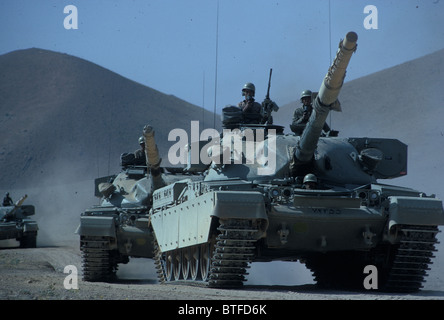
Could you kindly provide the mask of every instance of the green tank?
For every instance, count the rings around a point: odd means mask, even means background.
[[[187,171],[202,171],[205,177],[200,180],[184,179],[154,190],[149,218],[154,234],[154,258],[159,270],[159,278],[161,282],[177,281],[202,282],[211,287],[239,287],[244,283],[250,263],[257,261],[301,261],[311,270],[317,284],[324,287],[366,289],[367,270],[376,270],[377,284],[373,289],[409,292],[421,289],[432,260],[439,226],[444,224],[443,201],[413,189],[381,183],[380,180],[396,178],[407,174],[407,145],[395,139],[360,137],[323,137],[321,131],[330,110],[340,110],[338,97],[349,61],[356,49],[357,33],[349,32],[341,42],[335,58],[322,83],[313,105],[314,110],[302,135],[284,134],[282,125],[230,124],[230,130],[225,130],[221,139],[191,144],[191,152],[207,149],[211,163],[188,163]]]
[[[37,222],[29,218],[31,216],[35,214],[35,207],[32,205],[23,205],[23,202],[27,199],[27,194],[14,204],[0,206],[0,240],[16,239],[20,244],[20,248],[35,248],[37,241],[38,226]]]
[[[144,128],[146,165],[138,165],[127,153],[121,156],[122,171],[116,175],[99,178],[95,180],[95,196],[100,197],[100,203],[84,211],[80,217],[80,224],[76,231],[80,238],[80,247],[82,258],[83,280],[88,281],[111,281],[115,279],[119,264],[127,264],[130,257],[141,258],[153,258],[153,234],[149,223],[149,213],[152,203],[152,190],[185,178],[196,179],[201,175],[185,174],[181,168],[165,168],[160,166],[161,162],[155,141],[153,128],[148,126]]]

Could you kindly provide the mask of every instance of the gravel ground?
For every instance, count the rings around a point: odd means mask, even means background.
[[[359,300],[444,300],[444,287],[433,271],[430,276],[432,281],[427,282],[424,290],[414,294],[392,294],[368,292],[357,292],[322,290],[318,288],[311,282],[299,285],[266,285],[245,283],[244,288],[235,290],[221,289],[212,289],[199,286],[192,286],[180,284],[159,284],[156,279],[153,261],[146,259],[137,259],[121,267],[118,272],[119,279],[114,283],[89,283],[81,280],[81,264],[80,251],[74,247],[42,247],[34,249],[24,249],[12,248],[0,250],[0,300],[7,300]],[[79,274],[76,288],[66,289],[64,285],[74,287],[75,281],[70,280],[74,274],[72,270],[63,270],[70,265],[76,267]]]

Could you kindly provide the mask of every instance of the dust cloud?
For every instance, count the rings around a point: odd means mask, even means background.
[[[60,163],[56,161],[45,166],[41,171],[49,174],[43,174],[37,182],[34,178],[33,183],[17,189],[9,190],[0,190],[0,195],[4,195],[5,192],[9,192],[14,202],[26,194],[28,196],[24,203],[28,205],[34,205],[35,209],[35,215],[30,217],[33,220],[37,221],[39,229],[37,239],[37,246],[41,247],[48,246],[78,246],[79,239],[75,232],[80,220],[80,215],[86,208],[98,203],[98,199],[94,197],[94,179],[82,178],[82,171],[78,168],[74,168],[72,163],[66,162]]]

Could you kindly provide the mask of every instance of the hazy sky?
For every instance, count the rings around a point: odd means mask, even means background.
[[[281,105],[298,99],[301,91],[305,89],[318,90],[341,38],[350,30],[359,33],[358,49],[350,64],[346,80],[351,80],[419,57],[444,48],[444,0],[320,0],[314,1],[272,0],[0,0],[0,54],[35,47],[66,53],[88,60],[138,82],[165,93],[173,95],[212,111],[216,103],[218,113],[226,104],[235,104],[241,100],[241,88],[246,81],[256,83],[256,99],[261,101],[266,93],[269,69],[273,68],[271,98]],[[70,5],[76,7],[77,13],[63,10]],[[78,29],[66,29],[76,23]],[[364,9],[371,4],[371,11]]]

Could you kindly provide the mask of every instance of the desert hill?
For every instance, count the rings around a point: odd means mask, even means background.
[[[385,183],[402,185],[418,189],[427,193],[436,193],[440,198],[444,198],[444,136],[444,49],[419,58],[345,83],[339,97],[342,107],[342,112],[330,112],[329,124],[332,128],[340,131],[340,137],[347,137],[352,136],[365,137],[397,138],[408,145],[408,175],[399,179],[380,181]],[[286,132],[290,132],[289,125],[295,109],[300,106],[299,100],[281,107],[279,111],[274,115],[275,123],[285,125]],[[295,92],[295,100],[298,100],[300,92]],[[319,88],[300,88],[317,91]],[[322,79],[318,79],[320,87]],[[353,64],[353,57],[350,63]]]
[[[65,54],[34,48],[16,51],[0,56],[0,166],[2,173],[0,177],[0,189],[11,189],[28,185],[34,186],[48,179],[62,182],[71,180],[88,179],[115,173],[119,171],[119,155],[124,152],[132,152],[139,147],[137,141],[145,124],[155,125],[157,141],[167,141],[168,133],[175,128],[190,129],[190,121],[206,119],[208,123],[213,123],[213,114],[174,96],[165,94],[127,79],[106,69],[85,60]],[[168,150],[165,145],[158,143],[159,149],[164,158]]]
[[[0,167],[2,171],[0,178],[0,189],[15,189],[29,186],[34,187],[49,179],[61,183],[89,179],[114,173],[119,170],[119,155],[124,152],[131,152],[138,148],[137,140],[144,125],[148,123],[155,124],[159,148],[165,161],[167,149],[167,136],[172,128],[189,129],[191,120],[201,120],[203,113],[207,123],[212,124],[212,113],[172,96],[134,82],[90,62],[68,55],[40,49],[27,49],[13,52],[0,56]],[[397,138],[409,145],[409,167],[407,176],[387,183],[402,184],[444,197],[444,190],[438,181],[443,181],[444,147],[444,129],[442,124],[444,109],[441,104],[444,99],[444,78],[443,73],[444,49],[424,57],[345,83],[340,96],[343,112],[331,112],[330,127],[340,130],[340,136],[365,136]],[[289,120],[298,104],[299,92],[295,92],[295,102],[282,106],[274,116],[276,124],[283,124],[288,132]]]

